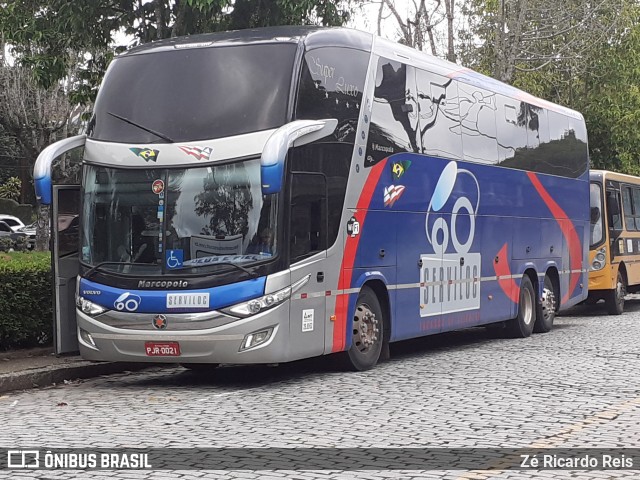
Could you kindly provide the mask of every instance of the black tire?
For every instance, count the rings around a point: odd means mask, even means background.
[[[382,310],[376,294],[369,288],[365,286],[361,290],[357,300],[353,323],[352,345],[347,351],[340,354],[340,362],[344,368],[354,371],[364,371],[373,368],[380,358],[384,341],[384,320]]]
[[[527,275],[524,275],[521,282],[520,287],[518,310],[517,317],[507,322],[507,332],[510,337],[515,338],[522,338],[529,337],[533,330],[536,320],[536,311],[537,297],[530,279]]]
[[[545,274],[542,297],[537,303],[536,321],[534,327],[534,333],[547,333],[552,329],[557,309],[557,292],[556,292],[551,278]]]
[[[218,363],[181,363],[180,365],[185,368],[194,372],[200,373],[204,374],[213,372],[219,365]]]
[[[626,293],[626,282],[624,276],[620,270],[619,270],[617,274],[616,287],[606,293],[605,300],[605,305],[609,314],[612,315],[619,315],[623,313]]]

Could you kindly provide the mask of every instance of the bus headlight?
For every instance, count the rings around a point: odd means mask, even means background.
[[[605,267],[606,259],[606,251],[604,247],[598,249],[594,258],[591,264],[590,269],[592,271],[596,271],[600,270]]]
[[[254,299],[234,305],[230,307],[221,309],[222,312],[238,317],[245,318],[259,313],[265,310],[275,307],[290,298],[292,294],[304,286],[310,280],[310,275],[307,276],[290,286],[270,294]]]
[[[91,316],[95,316],[105,312],[107,309],[88,300],[80,296],[76,296],[76,304],[77,308],[81,310],[84,313]]]

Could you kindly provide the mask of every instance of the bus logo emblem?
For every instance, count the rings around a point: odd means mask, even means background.
[[[129,148],[133,153],[142,158],[147,162],[151,161],[156,162],[159,154],[159,150],[148,148]]]
[[[166,329],[167,325],[167,319],[165,315],[160,314],[155,316],[154,317],[152,323],[155,328],[161,330]]]

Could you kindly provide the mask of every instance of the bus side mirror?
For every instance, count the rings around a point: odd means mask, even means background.
[[[600,208],[598,207],[591,207],[590,214],[590,223],[592,224],[596,224],[600,219]]]
[[[328,136],[334,132],[339,122],[335,119],[325,119],[323,120],[296,120],[280,127],[269,137],[263,149],[261,157],[261,183],[263,195],[281,192],[284,177],[284,165],[287,152],[293,146],[304,145]]]
[[[61,155],[75,148],[83,146],[86,140],[86,135],[83,134],[61,140],[45,148],[40,154],[36,160],[33,174],[37,200],[44,205],[50,205],[52,202],[52,182],[51,178],[53,161]]]

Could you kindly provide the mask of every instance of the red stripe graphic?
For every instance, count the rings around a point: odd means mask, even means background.
[[[537,176],[531,172],[527,172],[528,177],[547,206],[556,220],[568,245],[569,251],[569,262],[571,270],[569,290],[565,294],[562,299],[562,303],[568,302],[580,278],[582,266],[582,246],[574,226],[560,206],[555,201],[542,185]]]
[[[509,265],[509,259],[507,253],[508,246],[506,242],[497,255],[498,261],[494,263],[494,270],[498,279],[499,285],[506,295],[512,302],[517,303],[519,302],[519,287],[511,276],[511,273]],[[506,278],[499,278],[501,277],[508,277]]]
[[[357,203],[356,210],[354,216],[360,224],[360,231],[362,233],[366,216],[372,197],[381,175],[387,163],[388,157],[371,167]],[[344,351],[345,347],[346,336],[347,314],[349,294],[339,294],[336,299],[336,320],[334,324],[332,352]],[[354,237],[347,236],[342,262],[338,286],[339,290],[349,289],[351,285],[353,264],[355,259],[361,234]]]

